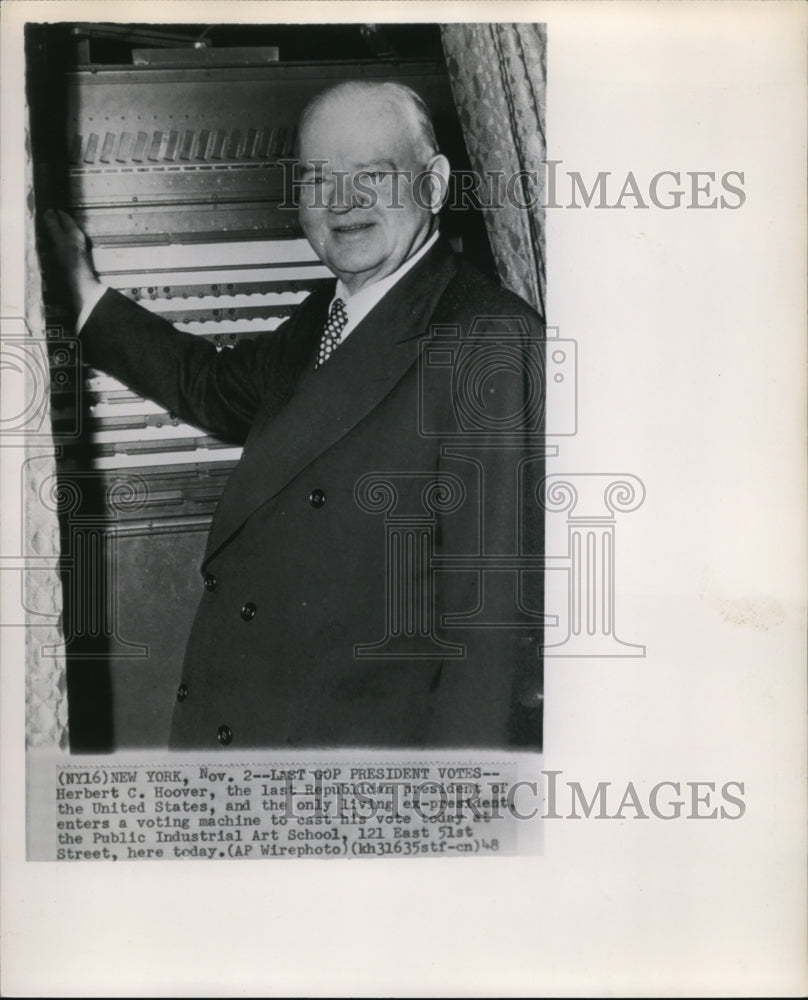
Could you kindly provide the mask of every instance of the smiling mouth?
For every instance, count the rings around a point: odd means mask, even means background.
[[[332,227],[332,232],[341,235],[350,235],[364,231],[370,228],[374,224],[370,223],[362,223],[357,224]]]

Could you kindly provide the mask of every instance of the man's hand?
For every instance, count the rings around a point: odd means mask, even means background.
[[[50,209],[43,214],[43,224],[52,251],[57,263],[63,274],[72,298],[76,315],[80,314],[84,305],[92,296],[96,295],[101,283],[95,273],[92,262],[89,243],[85,234],[69,215],[63,211]]]

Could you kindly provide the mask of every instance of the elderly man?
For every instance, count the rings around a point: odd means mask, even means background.
[[[542,547],[534,484],[540,471],[534,385],[527,367],[541,331],[539,319],[525,303],[461,262],[438,233],[438,215],[447,191],[450,165],[438,151],[427,109],[411,89],[394,83],[349,82],[333,87],[310,102],[300,122],[298,194],[301,227],[316,252],[337,278],[336,287],[310,295],[278,330],[219,353],[203,339],[181,332],[98,282],[81,232],[64,213],[49,213],[46,224],[73,291],[85,358],[188,421],[245,448],[215,514],[202,567],[201,598],[178,683],[170,744],[175,749],[274,746],[536,746],[538,733],[540,578],[535,562],[522,573],[518,559]],[[459,389],[450,376],[460,351],[473,378]],[[424,362],[425,337],[446,335],[432,364]],[[393,514],[407,530],[386,532]],[[457,414],[466,392],[474,405]]]

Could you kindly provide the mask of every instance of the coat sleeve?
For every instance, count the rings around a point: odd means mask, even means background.
[[[84,360],[119,379],[135,391],[157,402],[178,417],[228,442],[243,443],[256,412],[269,393],[282,391],[284,352],[290,319],[278,329],[252,340],[241,341],[233,348],[220,351],[203,338],[178,330],[165,320],[134,303],[116,291],[107,290],[88,318],[80,333]]]
[[[441,517],[436,540],[436,555],[468,558],[468,569],[439,570],[436,575],[435,614],[442,639],[464,645],[464,656],[443,660],[436,696],[431,738],[434,745],[523,747],[534,749],[541,745],[543,571],[537,560],[544,552],[544,524],[535,491],[544,469],[543,404],[543,327],[538,317],[520,301],[507,298],[496,309],[511,313],[510,318],[495,320],[497,329],[519,335],[494,348],[482,338],[467,349],[464,371],[474,373],[475,378],[458,377],[445,419],[458,432],[458,408],[478,414],[477,427],[467,436],[456,433],[441,449],[440,472],[461,478],[467,492],[459,510]],[[491,416],[518,415],[511,421],[486,420],[485,401],[487,394],[499,395],[499,409]],[[440,628],[447,616],[454,616],[454,624]],[[458,615],[471,614],[464,622]]]

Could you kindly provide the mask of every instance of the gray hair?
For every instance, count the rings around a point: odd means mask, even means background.
[[[315,112],[333,96],[342,96],[379,94],[386,96],[400,108],[409,123],[414,141],[425,162],[438,153],[438,149],[432,117],[426,104],[417,92],[407,85],[393,81],[351,80],[338,83],[315,95],[304,108],[299,120],[295,144],[295,155],[299,157],[299,141],[304,127]]]

